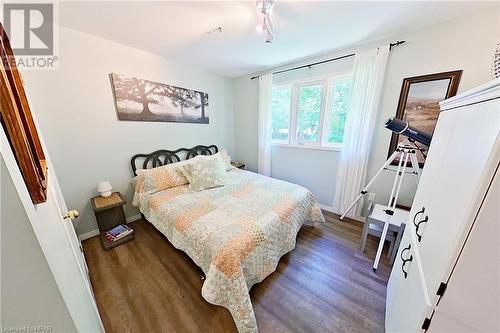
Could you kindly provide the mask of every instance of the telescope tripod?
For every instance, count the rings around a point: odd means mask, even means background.
[[[391,170],[387,168],[394,160],[399,155],[399,161],[388,204],[385,213],[393,216],[404,175],[409,161],[413,171],[410,173],[416,175],[416,180],[418,185],[421,172],[416,155],[416,151],[421,151],[420,147],[416,145],[412,139],[406,139],[400,143],[392,154],[361,191],[357,197],[339,219],[342,220],[345,216],[366,193],[371,186],[383,170]]]

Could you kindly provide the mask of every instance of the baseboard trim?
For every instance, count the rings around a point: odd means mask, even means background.
[[[99,231],[98,229],[94,229],[94,230],[88,232],[80,235],[78,237],[80,241],[81,242],[88,239],[92,238],[99,235]]]
[[[126,222],[129,223],[133,222],[137,220],[141,219],[141,217],[142,217],[140,213],[135,215],[134,215],[126,218]]]
[[[80,235],[78,237],[80,241],[83,241],[94,237],[99,235],[100,233],[98,229],[94,229],[94,230],[88,232]],[[140,213],[126,218],[126,223],[130,223],[140,219],[141,217]]]
[[[330,206],[328,206],[321,204],[317,203],[319,204],[317,204],[321,210],[327,211],[332,213],[336,213],[332,210],[334,209]]]
[[[333,214],[337,216],[341,216],[340,215],[336,213],[333,209],[333,207],[324,205],[318,203],[319,208],[323,210]],[[361,216],[357,216],[355,217],[349,217],[350,219],[355,220],[359,222],[365,223],[364,222],[365,218]]]

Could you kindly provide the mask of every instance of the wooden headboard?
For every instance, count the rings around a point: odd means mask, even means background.
[[[182,160],[186,160],[194,157],[198,155],[212,155],[218,153],[218,147],[214,145],[207,146],[199,145],[192,148],[180,148],[174,151],[166,150],[159,150],[145,154],[146,153],[135,154],[131,159],[131,165],[134,176],[137,176],[136,169],[148,169],[181,161]]]

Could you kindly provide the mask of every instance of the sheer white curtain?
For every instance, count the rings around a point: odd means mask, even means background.
[[[263,175],[267,176],[271,176],[271,149],[270,145],[271,127],[271,113],[272,91],[272,74],[264,74],[259,77],[259,105],[258,140],[258,172]]]
[[[336,213],[343,214],[362,189],[365,182],[367,166],[376,117],[378,110],[385,71],[389,50],[389,46],[356,53],[353,71],[353,82],[350,106],[345,124],[344,139],[337,176],[333,209]],[[361,200],[346,216],[353,217],[360,216],[362,204]]]

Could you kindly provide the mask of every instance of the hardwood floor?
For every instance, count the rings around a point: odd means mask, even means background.
[[[326,214],[328,222],[319,228],[303,227],[298,235],[296,249],[282,257],[276,271],[259,284],[255,285],[250,292],[260,332],[384,332],[384,320],[386,284],[390,271],[387,258],[383,257],[377,273],[373,273],[371,267],[377,240],[369,238],[366,253],[359,251],[359,242],[362,225],[356,222],[341,222]],[[98,306],[107,332],[237,332],[232,317],[226,309],[209,304],[201,297],[201,270],[182,252],[174,248],[162,234],[143,219],[129,224],[136,231],[134,240],[108,251],[103,251],[98,237],[83,241],[83,245]]]

